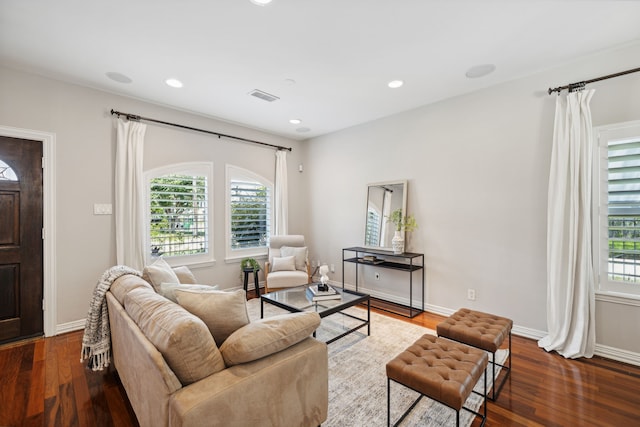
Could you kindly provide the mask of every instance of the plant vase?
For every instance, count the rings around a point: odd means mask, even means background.
[[[392,239],[392,244],[393,252],[396,254],[400,254],[404,252],[404,246],[405,242],[404,240],[403,231],[396,230],[393,238]]]

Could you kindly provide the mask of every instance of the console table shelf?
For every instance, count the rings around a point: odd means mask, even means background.
[[[406,317],[414,317],[418,314],[424,312],[424,254],[407,252],[399,254],[389,251],[375,249],[362,247],[350,247],[343,249],[342,284],[344,289],[345,281],[345,263],[351,263],[356,264],[355,273],[355,281],[356,291],[358,291],[358,266],[375,267],[404,271],[408,273],[409,277],[409,307],[402,306],[407,310],[401,310],[400,314]],[[421,274],[421,308],[413,307],[413,277],[414,273],[419,271]],[[376,256],[376,261],[368,261],[362,258],[365,256]],[[349,252],[349,256],[345,255]]]

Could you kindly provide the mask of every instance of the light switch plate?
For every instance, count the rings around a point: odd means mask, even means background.
[[[94,215],[111,215],[112,213],[112,204],[100,204],[96,203],[95,205],[94,203]]]

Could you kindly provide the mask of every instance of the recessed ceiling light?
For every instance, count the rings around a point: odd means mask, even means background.
[[[404,82],[401,80],[393,80],[388,83],[388,87],[391,88],[398,88],[402,86],[403,86]]]
[[[114,81],[127,84],[132,82],[132,79],[125,75],[117,72],[107,72],[106,75],[109,78]]]
[[[494,64],[485,64],[472,67],[465,73],[466,77],[471,78],[477,78],[485,76],[495,71],[496,67]]]
[[[302,121],[299,119],[291,119],[288,121],[292,124],[300,124]]]
[[[169,86],[175,88],[181,88],[183,87],[183,83],[179,80],[174,78],[170,78],[164,81]]]
[[[250,0],[251,2],[252,3],[256,5],[263,6],[267,5],[267,4],[271,3],[272,0]]]

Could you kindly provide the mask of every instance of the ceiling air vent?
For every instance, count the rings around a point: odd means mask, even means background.
[[[249,95],[253,96],[266,101],[271,102],[275,101],[279,99],[280,98],[276,96],[257,89],[252,90],[254,91],[249,92]]]

